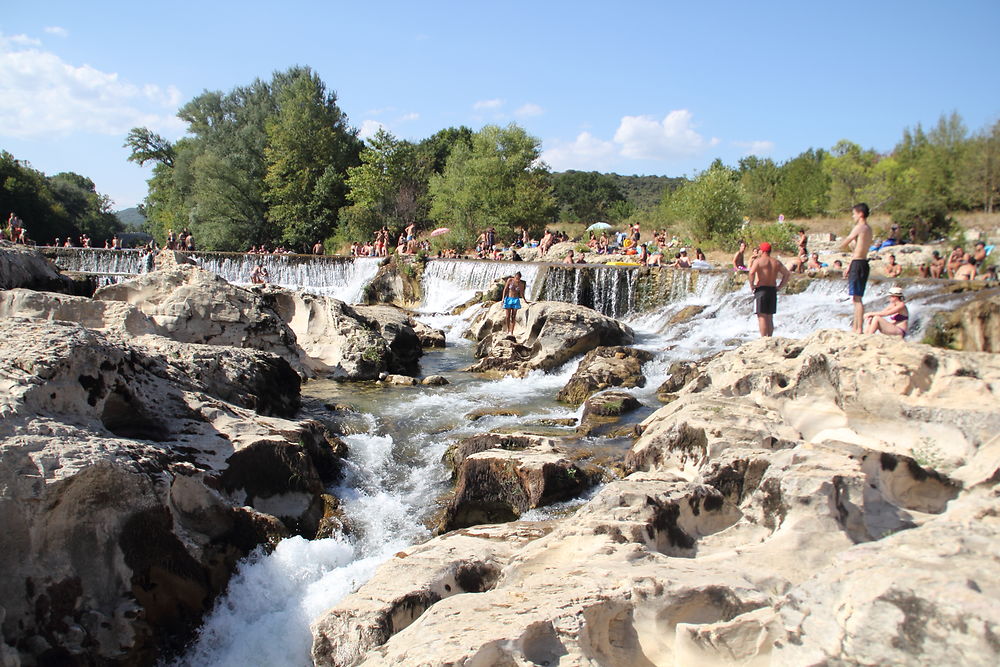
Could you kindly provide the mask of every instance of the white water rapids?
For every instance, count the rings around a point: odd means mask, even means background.
[[[331,492],[343,501],[345,512],[356,529],[353,537],[308,541],[298,537],[285,540],[269,555],[258,553],[243,562],[228,588],[204,623],[197,641],[175,664],[244,667],[251,665],[310,665],[310,622],[366,581],[378,566],[397,552],[432,537],[425,524],[450,481],[440,458],[450,443],[472,434],[537,422],[543,418],[578,416],[578,410],[555,403],[554,396],[575,371],[576,360],[552,373],[490,381],[458,370],[472,362],[472,344],[461,337],[468,317],[443,315],[501,276],[520,270],[528,282],[530,295],[537,270],[536,265],[481,262],[443,263],[425,275],[425,299],[419,319],[447,331],[447,348],[427,352],[421,363],[423,374],[444,374],[452,384],[439,387],[376,387],[313,381],[304,386],[302,394],[357,405],[362,412],[352,434],[345,437],[349,450],[345,480]],[[656,352],[657,357],[646,365],[647,387],[632,390],[649,411],[660,406],[654,395],[672,361],[697,359],[755,338],[758,334],[750,291],[727,292],[727,276],[720,272],[702,275],[693,290],[654,311],[625,318],[637,333],[636,346]],[[779,296],[775,335],[801,337],[821,328],[850,328],[851,307],[844,281],[815,281],[801,294]],[[934,306],[924,303],[919,287],[908,288],[911,314],[918,328]],[[516,408],[520,417],[490,416],[471,422],[463,416],[477,408]],[[878,309],[884,306],[887,284],[873,284],[865,301]],[[691,305],[705,307],[700,314],[679,324],[667,325],[672,315]],[[532,512],[528,518],[547,517],[545,510]]]

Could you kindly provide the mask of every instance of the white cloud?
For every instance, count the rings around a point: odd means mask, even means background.
[[[521,117],[529,117],[542,115],[544,113],[544,109],[540,106],[532,103],[526,103],[515,111],[515,115]]]
[[[773,141],[763,140],[743,142],[734,142],[734,145],[744,149],[744,156],[754,155],[760,157],[764,157],[768,156],[774,151],[775,145]]]
[[[581,132],[572,143],[555,142],[554,146],[543,151],[541,157],[553,170],[560,171],[571,169],[602,168],[611,160],[616,157],[617,149],[612,142],[600,140],[588,132]]]
[[[498,109],[504,104],[504,100],[500,99],[493,99],[489,100],[476,101],[472,107],[476,110],[485,110]]]
[[[387,129],[384,124],[379,121],[369,119],[362,121],[359,131],[359,138],[366,140],[372,138],[380,129]]]
[[[405,114],[399,118],[399,122],[410,122],[418,120],[420,117],[419,113],[413,112]]]
[[[59,26],[49,26],[44,28],[44,32],[48,34],[54,35],[63,38],[68,37],[69,33],[67,29]]]
[[[104,72],[88,65],[77,66],[64,61],[54,53],[42,50],[38,41],[21,35],[10,37],[0,35],[0,134],[18,138],[45,136],[63,136],[77,132],[114,135],[124,135],[131,127],[142,126],[173,136],[181,135],[185,124],[174,116],[181,99],[180,91],[174,86],[161,87],[155,84],[137,85],[120,80],[118,74]]]
[[[709,147],[719,143],[718,139],[707,140],[694,129],[691,112],[684,110],[673,110],[661,121],[651,116],[623,116],[613,140],[621,146],[621,155],[627,158],[660,160],[696,156]]]

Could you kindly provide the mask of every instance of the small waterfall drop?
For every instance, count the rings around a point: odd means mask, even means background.
[[[425,299],[419,320],[447,330],[447,348],[428,352],[421,361],[424,372],[445,374],[451,384],[439,387],[365,387],[332,383],[330,402],[366,400],[367,431],[345,436],[349,450],[344,481],[329,491],[339,498],[355,531],[351,536],[309,541],[297,537],[282,541],[271,555],[258,554],[246,560],[205,622],[198,641],[177,664],[226,666],[263,665],[309,665],[311,637],[308,624],[369,579],[379,564],[431,536],[426,524],[448,486],[448,473],[440,461],[449,444],[475,433],[516,429],[543,419],[579,417],[580,409],[558,404],[553,398],[575,372],[578,358],[551,372],[491,380],[459,370],[471,361],[473,345],[458,338],[480,306],[456,315],[445,314],[497,280],[520,270],[539,298],[578,302],[586,298],[619,316],[637,332],[635,346],[654,352],[655,358],[644,365],[646,387],[627,390],[651,410],[661,406],[654,395],[676,360],[697,360],[755,339],[759,334],[750,290],[726,271],[638,271],[632,268],[559,266],[455,260],[428,261],[423,280]],[[852,307],[843,279],[813,279],[799,294],[780,293],[774,334],[798,339],[822,328],[849,329]],[[917,341],[932,312],[950,307],[937,285],[914,285],[906,288],[913,326],[911,337]],[[872,282],[864,302],[869,309],[883,308],[891,282]],[[463,416],[480,408],[509,409],[514,415],[491,414],[472,422]],[[549,507],[522,517],[544,519],[552,514]]]
[[[129,277],[152,270],[153,255],[142,250],[132,249],[74,248],[58,248],[54,251],[56,266],[65,271],[98,275],[116,279]]]
[[[187,253],[199,266],[216,274],[233,284],[250,285],[250,273],[258,262],[269,272],[268,282],[288,289],[301,290],[314,294],[331,296],[347,303],[356,303],[360,301],[364,287],[372,280],[378,270],[380,258],[370,257],[354,258],[350,257],[277,254],[207,253]]]
[[[486,290],[498,280],[520,272],[527,285],[529,301],[534,299],[539,290],[537,283],[538,272],[543,268],[540,264],[502,261],[434,259],[427,262],[422,279],[423,292],[425,296],[419,311],[426,313],[446,313],[467,302],[478,292]]]

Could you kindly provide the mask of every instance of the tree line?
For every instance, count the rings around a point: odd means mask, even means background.
[[[875,211],[916,229],[920,238],[945,233],[954,211],[995,210],[1000,182],[1000,122],[970,135],[957,113],[942,117],[935,127],[909,129],[887,155],[844,140],[829,150],[812,148],[782,163],[750,155],[731,167],[717,160],[707,169],[686,178],[646,177],[576,171],[553,173],[541,159],[541,142],[518,126],[451,127],[420,141],[402,141],[383,129],[363,142],[320,77],[308,67],[294,67],[224,93],[206,91],[181,107],[177,115],[188,124],[186,136],[172,143],[146,128],[132,128],[124,142],[134,163],[154,165],[147,196],[141,207],[148,231],[162,243],[170,230],[190,229],[202,249],[237,251],[260,245],[304,251],[320,240],[330,252],[369,238],[383,226],[396,233],[411,223],[424,232],[442,226],[450,229],[435,242],[459,248],[470,247],[483,229],[493,227],[499,240],[506,241],[522,228],[534,234],[561,221],[631,223],[674,229],[702,242],[728,243],[750,221],[842,215],[857,201],[867,201]],[[0,211],[16,210],[37,240],[85,232],[97,240],[118,230],[104,198],[87,178],[70,173],[47,178],[4,153],[0,168]]]
[[[122,230],[122,226],[112,211],[110,199],[105,195],[98,193],[92,180],[77,173],[63,172],[50,177],[35,169],[26,161],[17,159],[10,152],[0,150],[0,213],[5,222],[12,211],[24,221],[27,235],[32,240],[46,242],[71,236],[76,240],[85,235],[102,242]]]

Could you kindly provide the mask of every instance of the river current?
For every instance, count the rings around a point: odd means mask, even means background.
[[[507,431],[579,416],[580,410],[557,403],[554,396],[574,374],[578,358],[549,373],[536,372],[524,378],[491,379],[460,370],[473,362],[474,345],[462,336],[478,305],[459,316],[446,314],[500,277],[519,269],[529,284],[529,300],[558,291],[566,301],[581,293],[579,274],[559,279],[565,284],[554,286],[550,275],[539,278],[544,265],[465,261],[430,261],[423,276],[424,300],[417,318],[446,332],[446,348],[426,351],[421,361],[422,375],[441,374],[449,380],[448,385],[407,387],[313,380],[302,386],[304,404],[341,403],[357,410],[348,421],[344,438],[349,449],[343,481],[329,491],[341,500],[353,535],[311,541],[296,537],[283,540],[269,555],[259,551],[244,560],[186,653],[172,664],[198,666],[311,665],[309,623],[369,579],[382,561],[433,536],[428,525],[450,487],[450,473],[440,461],[448,445],[466,436],[489,431]],[[600,294],[591,286],[586,289],[594,307],[627,323],[637,332],[635,346],[654,352],[656,358],[645,364],[646,387],[631,390],[645,407],[639,417],[661,407],[654,394],[674,360],[696,360],[754,339],[758,334],[750,290],[733,291],[726,271],[707,272],[678,284],[669,301],[644,312],[636,309],[628,289],[635,275],[606,268],[588,278],[611,286]],[[820,328],[849,328],[852,309],[844,280],[815,280],[800,294],[780,296],[774,331],[779,336],[802,337]],[[274,264],[284,285],[355,302],[377,267],[373,261]],[[932,311],[947,307],[928,287],[907,286],[914,339]],[[233,282],[242,283],[248,267],[224,259],[200,262]],[[874,283],[865,300],[869,307],[883,308],[889,283]],[[583,503],[583,499],[555,508],[531,511],[524,519],[543,519]],[[579,441],[575,446],[626,450],[631,442]],[[671,325],[672,317],[691,305],[701,308],[698,314]],[[466,416],[478,410],[513,413],[472,419]],[[573,427],[547,426],[553,435],[572,434]]]

